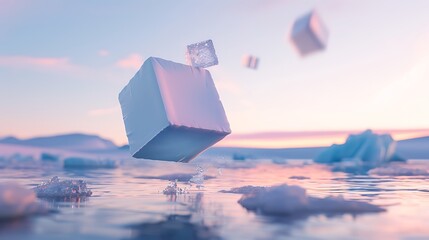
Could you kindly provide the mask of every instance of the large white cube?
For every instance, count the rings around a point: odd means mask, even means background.
[[[314,10],[296,20],[293,25],[291,35],[291,40],[294,45],[300,54],[303,56],[325,49],[326,47],[329,34],[327,29],[324,25],[318,14]]]
[[[144,63],[140,69],[120,93],[119,98],[131,153],[133,157],[138,158],[173,161],[187,162],[209,147],[222,139],[231,132],[229,124],[223,107],[209,71],[157,58],[149,57]]]

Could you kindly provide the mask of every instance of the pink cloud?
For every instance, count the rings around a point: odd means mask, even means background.
[[[93,116],[94,117],[110,115],[115,114],[120,114],[121,110],[120,110],[119,106],[113,106],[115,107],[106,108],[94,109],[89,111],[88,114],[89,116]]]
[[[216,146],[252,147],[268,147],[273,148],[296,147],[330,146],[333,143],[343,143],[349,134],[355,134],[360,133],[364,130],[346,130],[342,131],[293,131],[287,132],[283,131],[273,132],[243,133],[231,134]],[[379,130],[374,130],[375,133],[382,134],[391,134],[395,140],[399,140],[425,136],[429,136],[429,129],[383,129]]]
[[[140,54],[136,53],[134,53],[127,56],[127,57],[118,61],[117,60],[116,66],[125,69],[139,69],[143,62],[143,58]]]
[[[75,68],[75,66],[69,62],[69,58],[61,58],[43,57],[21,56],[0,56],[0,67],[21,68],[51,69],[60,70],[70,70]]]
[[[98,55],[102,57],[105,57],[111,54],[110,53],[109,51],[105,49],[102,49],[98,51]]]

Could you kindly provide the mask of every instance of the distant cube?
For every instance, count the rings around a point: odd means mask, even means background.
[[[257,69],[259,61],[259,58],[258,58],[254,56],[248,55],[246,55],[244,56],[242,61],[244,66],[248,68],[255,69]]]
[[[218,64],[218,59],[215,52],[214,46],[212,40],[209,40],[205,41],[193,44],[187,46],[186,59],[187,63],[192,66],[195,67],[200,67],[204,68],[216,65]]]
[[[157,58],[151,57],[146,60],[141,68],[120,93],[119,98],[131,153],[133,157],[138,158],[172,161],[188,162],[209,147],[222,139],[231,132],[229,124],[221,102],[210,73],[202,68],[197,68]]]
[[[318,51],[324,50],[326,47],[329,33],[327,29],[324,25],[319,16],[315,11],[313,11],[299,18],[294,22],[291,34],[291,40],[302,57]]]

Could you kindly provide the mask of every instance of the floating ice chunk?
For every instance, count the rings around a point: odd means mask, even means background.
[[[386,167],[381,167],[373,169],[368,172],[368,174],[372,175],[389,176],[429,176],[429,171],[426,169],[422,169],[412,168],[397,166],[384,166]]]
[[[341,165],[342,168],[354,167],[355,166],[368,168],[372,168],[378,166],[383,163],[400,160],[402,159],[396,155],[396,143],[390,135],[379,135],[375,134],[370,130],[369,130],[357,135],[350,135],[344,144],[340,145],[335,144],[323,151],[320,155],[315,158],[315,162],[322,163],[345,163],[343,164],[351,163],[348,165]]]
[[[106,159],[103,160],[99,159],[93,159],[77,157],[70,157],[65,159],[64,160],[64,168],[75,168],[84,169],[105,168],[114,168],[118,167],[118,163],[114,160]]]
[[[218,64],[218,59],[215,52],[214,46],[212,40],[209,40],[205,41],[193,44],[187,46],[186,59],[186,60],[188,64],[193,66],[194,67],[199,67],[206,68]]]
[[[329,197],[321,198],[308,196],[304,188],[297,186],[284,185],[282,185],[260,189],[253,191],[249,194],[243,195],[239,202],[246,209],[259,212],[268,215],[299,215],[322,214],[338,214],[349,213],[353,214],[373,212],[381,212],[385,210],[378,206],[364,202],[351,200],[347,200],[340,196],[338,197]]]
[[[150,57],[145,62],[142,67],[119,94],[123,117],[132,156],[136,158],[187,162],[209,147],[222,139],[231,132],[227,118],[210,74],[206,69],[196,68],[158,58]]]
[[[83,180],[64,180],[60,181],[59,177],[55,176],[50,180],[41,184],[34,188],[34,190],[37,196],[43,198],[69,198],[88,197],[92,195],[91,190],[87,188],[87,183]]]
[[[198,190],[204,188],[204,169],[202,167],[198,166],[196,170],[196,175],[193,175],[191,179],[189,181],[190,184],[195,184]]]
[[[163,190],[163,194],[168,195],[176,195],[185,194],[187,193],[187,189],[186,188],[182,188],[178,186],[178,181],[176,180],[172,181],[170,181],[167,187]]]
[[[329,35],[327,30],[319,16],[315,11],[311,11],[296,20],[293,25],[291,35],[291,40],[302,57],[311,53],[325,49],[327,44],[328,36]]]
[[[11,183],[2,183],[0,186],[0,219],[13,218],[21,217],[36,214],[47,213],[49,209],[44,205],[38,202],[36,196],[34,192],[21,186],[17,184]]]
[[[243,66],[248,67],[246,68],[256,69],[258,68],[259,60],[260,59],[256,57],[251,55],[245,55],[242,60]]]

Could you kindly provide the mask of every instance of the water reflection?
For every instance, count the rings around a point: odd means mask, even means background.
[[[191,222],[191,215],[168,215],[165,220],[153,223],[144,223],[136,225],[130,227],[132,230],[132,235],[131,239],[158,240],[220,240],[221,238],[216,234],[215,229],[200,223],[195,223]]]
[[[90,198],[88,197],[56,197],[54,198],[38,198],[47,203],[52,209],[69,208],[82,208],[86,206],[86,202],[90,200]]]

